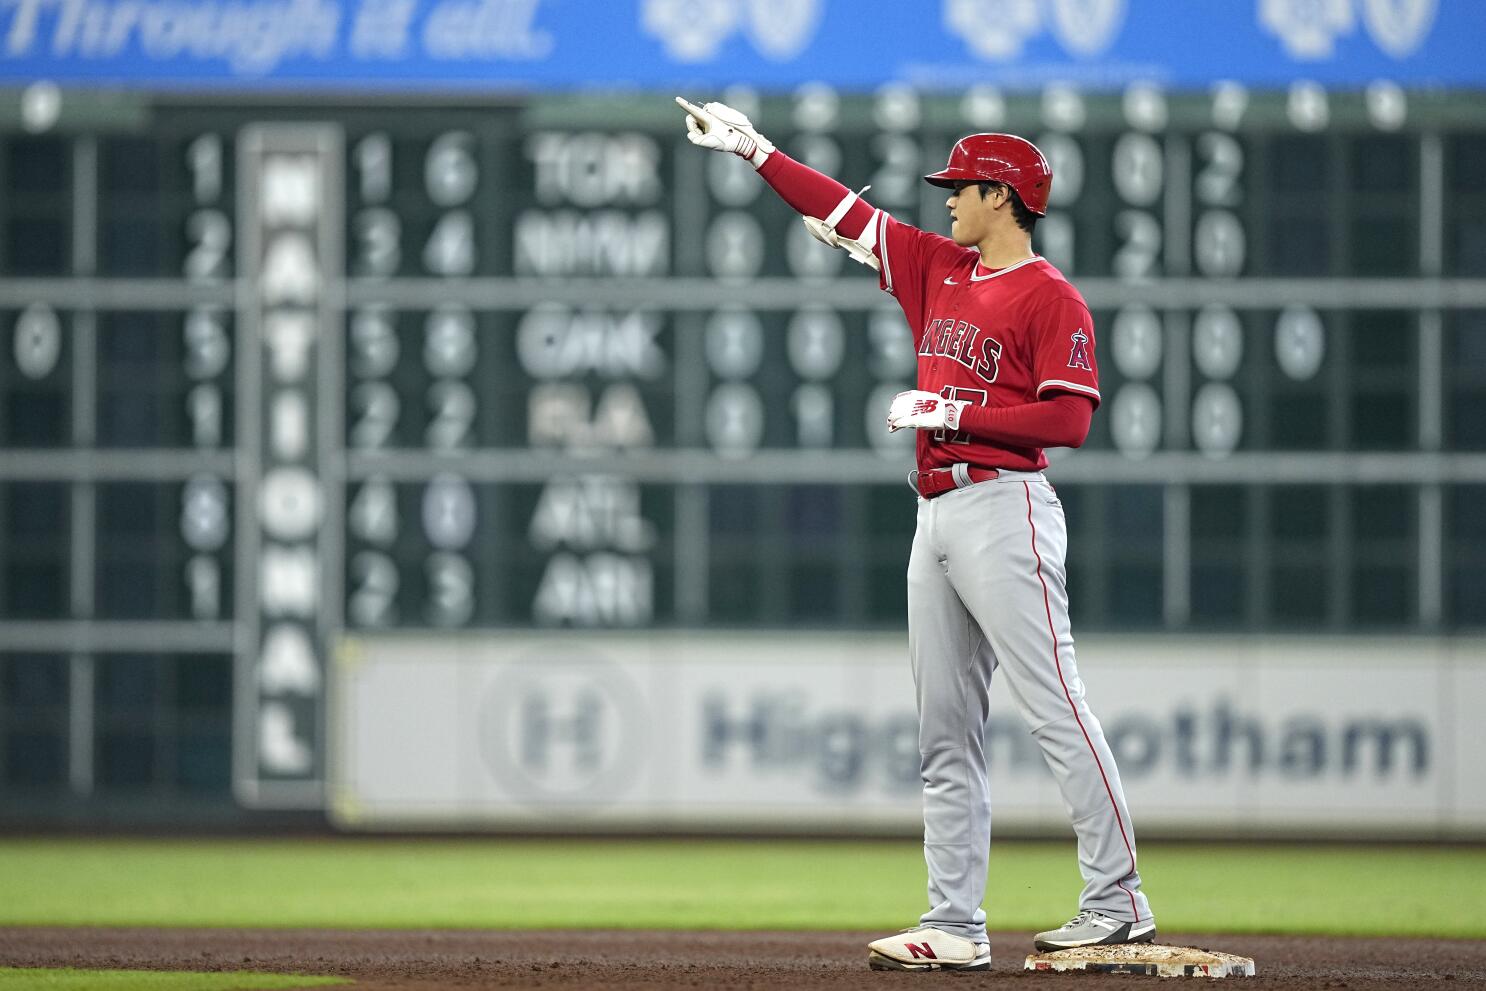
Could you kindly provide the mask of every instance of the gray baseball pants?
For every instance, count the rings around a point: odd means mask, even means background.
[[[1120,779],[1100,724],[1088,707],[1076,668],[1065,584],[1066,524],[1056,493],[1041,473],[1002,472],[1000,477],[918,502],[917,526],[908,569],[909,643],[918,704],[929,908],[920,923],[977,940],[985,940],[984,898],[989,850],[991,809],[985,741],[992,674],[1002,670],[1014,705],[1054,774],[1077,838],[1079,866],[1085,883],[1078,906],[1132,923],[1152,916],[1136,868],[1135,839]]]

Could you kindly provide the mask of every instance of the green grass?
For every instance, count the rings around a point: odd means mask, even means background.
[[[351,983],[349,979],[246,972],[219,972],[215,973],[17,968],[0,968],[0,991],[143,991],[269,991],[273,989],[295,989]]]
[[[923,909],[925,882],[921,853],[915,842],[456,840],[337,839],[268,841],[0,840],[0,925],[425,928],[891,929],[909,925]],[[1142,847],[1142,874],[1159,922],[1165,931],[1437,935],[1486,939],[1486,848],[1408,846],[1200,845],[1150,843]],[[1067,843],[999,843],[993,846],[987,904],[992,929],[1042,929],[1073,914],[1080,885],[1071,838]]]

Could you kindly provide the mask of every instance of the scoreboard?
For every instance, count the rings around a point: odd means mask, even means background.
[[[889,398],[914,382],[914,348],[898,308],[867,271],[816,242],[743,161],[691,148],[669,93],[547,95],[503,102],[404,97],[28,95],[0,138],[0,651],[69,664],[73,705],[129,704],[94,684],[99,657],[194,658],[232,672],[233,781],[250,804],[319,804],[326,664],[342,631],[693,628],[900,628],[905,620],[903,575],[913,526],[912,437],[885,431]],[[1473,94],[1398,88],[1248,90],[1234,83],[1201,92],[972,89],[952,96],[893,85],[864,96],[812,84],[787,93],[687,94],[739,105],[782,150],[858,189],[901,220],[944,232],[943,192],[921,182],[965,132],[1002,129],[1030,136],[1051,159],[1056,181],[1035,247],[1080,286],[1095,317],[1104,401],[1084,449],[1054,453],[1050,470],[1069,515],[1071,605],[1078,628],[1129,631],[1453,631],[1486,621],[1486,107]],[[223,691],[192,685],[194,661],[171,668],[176,698],[225,706]],[[77,783],[120,771],[75,758],[61,773]],[[67,717],[73,748],[110,723]],[[150,717],[190,729],[190,705]]]

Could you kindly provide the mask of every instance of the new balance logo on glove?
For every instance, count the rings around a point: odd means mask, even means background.
[[[895,431],[901,429],[958,430],[960,416],[968,400],[946,399],[935,393],[923,390],[907,390],[896,395],[889,410],[888,421],[889,431]]]

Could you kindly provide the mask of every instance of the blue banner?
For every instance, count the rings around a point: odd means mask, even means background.
[[[1174,88],[1201,88],[1223,79],[1266,88],[1306,78],[1331,87],[1358,87],[1383,78],[1408,86],[1478,87],[1486,83],[1486,3],[1481,0],[587,0],[0,0],[0,83],[21,84],[45,78],[64,85],[121,85],[140,88],[553,90],[598,87],[688,88],[701,93],[738,82],[774,91],[814,81],[859,90],[897,81],[940,90],[985,83],[1015,89],[1061,81],[1096,89],[1144,80]]]

